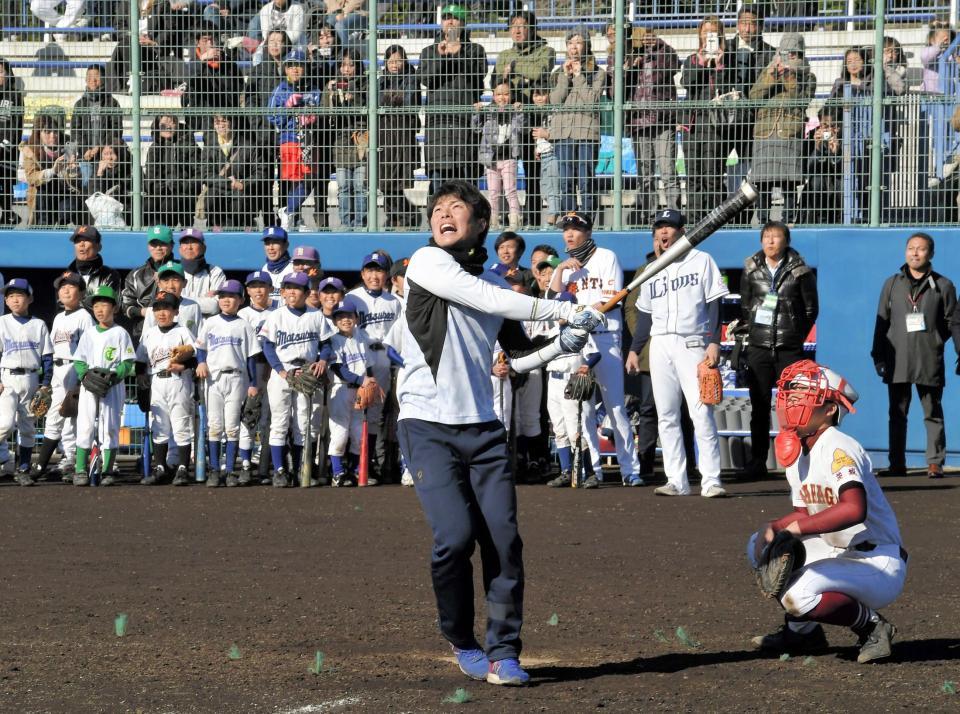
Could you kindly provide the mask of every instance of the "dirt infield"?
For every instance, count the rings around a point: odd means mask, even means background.
[[[412,489],[395,488],[297,490],[120,487],[82,490],[48,483],[30,490],[0,483],[0,710],[14,712],[189,712],[512,711],[885,711],[908,708],[957,711],[960,696],[943,692],[945,681],[960,682],[960,529],[957,516],[960,478],[931,481],[917,476],[882,482],[900,520],[911,559],[906,592],[885,614],[900,628],[892,662],[858,666],[852,633],[827,628],[833,650],[822,657],[780,660],[755,653],[748,638],[778,626],[782,613],[760,598],[742,557],[745,538],[763,520],[790,509],[782,480],[728,484],[732,499],[656,498],[650,490],[612,487],[593,492],[527,487],[519,488],[527,578],[524,656],[535,686],[517,691],[469,681],[457,672],[437,631],[428,567],[430,536]],[[463,708],[442,700],[464,686],[474,700]],[[113,633],[118,612],[130,617],[123,638]],[[310,673],[317,650],[323,653],[322,672]]]

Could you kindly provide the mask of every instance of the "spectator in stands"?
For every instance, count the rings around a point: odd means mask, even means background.
[[[775,186],[781,187],[784,204],[782,221],[788,225],[796,221],[797,186],[804,180],[802,147],[806,116],[806,105],[813,97],[816,87],[816,80],[805,57],[805,44],[802,35],[795,33],[785,33],[781,39],[779,50],[749,93],[750,99],[765,102],[758,110],[754,134],[752,177],[759,191],[758,210],[760,220],[765,223],[770,217],[772,191]]]
[[[87,24],[83,17],[85,5],[85,0],[66,0],[62,14],[57,11],[61,0],[30,0],[30,10],[46,27],[55,28],[75,28]],[[55,41],[62,42],[67,39],[67,33],[56,33],[52,34]]]
[[[360,56],[364,55],[365,49],[362,39],[363,34],[367,28],[367,0],[326,0],[326,14],[325,22],[334,27],[340,43],[342,47],[355,49]]]
[[[248,108],[268,109],[272,95],[277,86],[285,79],[284,59],[289,52],[286,39],[286,35],[283,31],[275,30],[267,36],[262,62],[252,67],[246,80],[244,105]],[[263,111],[249,118],[249,125],[261,150],[260,159],[266,167],[264,183],[256,189],[253,195],[258,203],[258,208],[264,216],[271,217],[275,215],[273,205],[273,176],[277,173],[279,166],[279,146],[276,129],[271,122],[269,112]],[[286,196],[281,192],[280,199],[281,206],[285,204]]]
[[[650,28],[635,28],[625,62],[625,99],[639,106],[626,114],[626,128],[633,143],[638,171],[637,209],[631,224],[650,225],[659,206],[659,180],[663,181],[667,208],[678,210],[680,206],[680,191],[676,171],[676,110],[666,105],[678,101],[674,77],[680,70],[680,62],[676,51]]]
[[[600,124],[599,109],[590,109],[597,106],[605,90],[606,74],[593,55],[588,29],[584,26],[577,26],[566,33],[566,55],[564,63],[554,74],[555,81],[551,96],[551,104],[563,106],[553,117],[551,137],[560,171],[561,191],[561,212],[577,211],[577,189],[580,195],[580,211],[594,218],[596,207],[594,176],[600,138]]]
[[[947,21],[941,20],[934,20],[930,22],[927,37],[927,46],[920,50],[920,61],[923,68],[923,78],[922,91],[932,93],[942,93],[939,74],[939,62],[940,58],[953,41],[956,34]]]
[[[75,150],[65,151],[62,118],[51,114],[39,114],[35,117],[33,129],[28,140],[20,145],[22,163],[28,187],[27,194],[28,226],[57,226],[80,222],[82,202],[78,157]]]
[[[901,103],[890,103],[883,106],[882,153],[881,216],[881,222],[904,222],[912,220],[913,207],[907,208],[893,208],[893,200],[900,187],[893,185],[897,178],[904,131],[906,122],[904,107]],[[883,39],[882,54],[883,97],[896,97],[904,95],[908,89],[906,56],[900,43],[896,38],[886,35]],[[873,47],[866,47],[864,57],[867,64],[873,67]]]
[[[475,131],[480,134],[479,160],[485,171],[491,211],[490,229],[498,229],[501,224],[501,195],[505,196],[508,207],[510,230],[519,230],[521,221],[519,200],[517,192],[517,176],[521,137],[524,121],[520,103],[513,104],[510,83],[501,79],[494,88],[492,105],[476,102],[472,124]]]
[[[193,138],[174,114],[162,114],[154,120],[152,128],[152,142],[147,151],[143,177],[144,205],[144,224],[149,225],[161,224],[176,228],[192,225],[196,201],[199,190],[195,177],[195,168],[200,157],[200,152]]]
[[[845,133],[850,146],[853,185],[849,203],[852,222],[859,223],[868,220],[869,199],[870,145],[872,141],[872,67],[866,63],[864,50],[859,47],[851,47],[844,52],[844,62],[840,77],[835,80],[829,96],[830,101],[842,107]]]
[[[419,227],[421,219],[419,212],[405,197],[404,188],[412,183],[413,172],[418,163],[416,135],[419,123],[420,87],[414,69],[407,60],[407,53],[401,45],[397,44],[387,48],[384,54],[384,70],[379,79],[379,105],[395,111],[381,115],[378,133],[380,151],[379,160],[379,187],[384,196],[385,227]]]
[[[183,107],[204,110],[227,109],[239,107],[244,85],[243,76],[235,61],[216,45],[214,34],[209,27],[201,26],[195,34],[196,44],[189,66],[186,89],[181,99]],[[202,131],[212,140],[216,130],[211,126],[213,113],[209,111],[200,115],[188,115],[188,126],[193,132]]]
[[[360,53],[349,48],[342,51],[338,75],[325,86],[322,98],[322,106],[339,110],[331,118],[333,138],[333,159],[336,171],[338,190],[339,218],[342,227],[362,227],[366,225],[367,215],[367,181],[368,137],[366,121],[366,99],[367,85]],[[355,111],[345,112],[352,107]]]
[[[921,187],[920,203],[915,220],[923,222],[952,222],[956,220],[956,204],[957,178],[948,176],[944,164],[953,162],[953,157],[945,152],[936,151],[934,136],[943,131],[943,125],[947,122],[950,111],[936,96],[921,105],[921,120],[918,125],[919,131],[917,165],[920,170],[919,182]],[[926,46],[919,52],[923,71],[922,92],[938,95],[951,92],[948,86],[941,88],[941,80],[939,72],[939,63],[947,49],[955,41],[956,33],[945,20],[935,20],[930,22]]]
[[[155,94],[178,87],[184,79],[182,55],[183,43],[182,11],[172,11],[170,2],[156,2],[149,13],[144,16],[145,24],[141,23],[138,35],[141,75],[141,93]],[[129,81],[131,72],[129,32],[121,32],[104,74],[104,81],[107,91],[114,94],[129,93]],[[119,25],[125,27],[125,13],[121,13]],[[186,8],[186,3],[179,4]]]
[[[555,50],[537,33],[536,16],[532,11],[518,10],[509,17],[509,33],[514,45],[500,53],[493,72],[494,82],[504,79],[511,83],[514,100],[528,106],[533,103],[533,89],[540,84],[542,77],[553,72],[556,56]],[[521,134],[520,157],[524,167],[525,183],[524,224],[535,227],[542,223],[542,210],[540,162],[536,160],[536,140],[528,131]]]
[[[542,227],[549,228],[554,226],[560,214],[561,197],[560,174],[551,135],[554,113],[550,106],[551,82],[548,75],[532,88],[533,103],[535,110],[528,115],[535,150],[532,162],[539,164],[537,171],[540,178],[539,193],[547,204],[546,216],[542,220]],[[530,195],[528,190],[527,197],[527,205],[529,205]],[[527,179],[528,188],[532,179]],[[528,175],[533,175],[531,171]]]
[[[257,14],[261,7],[261,0],[214,0],[204,6],[202,12],[203,21],[219,31],[220,36],[224,38],[225,42],[242,46],[249,51],[254,52],[260,44],[259,39],[259,27],[252,31],[249,37],[242,37],[256,21],[259,25],[259,18]]]
[[[273,31],[283,31],[290,47],[302,49],[306,44],[306,14],[303,4],[290,0],[272,0],[264,5],[251,21],[249,35],[260,38],[265,42]],[[257,54],[262,55],[262,45]]]
[[[484,86],[484,79],[487,73],[486,54],[481,45],[471,42],[465,28],[467,12],[462,6],[450,4],[441,10],[441,29],[433,44],[424,48],[420,56],[419,73],[421,84],[425,86],[427,103],[434,111],[427,111],[425,117],[425,164],[431,183],[431,193],[435,192],[444,181],[452,179],[473,180],[476,176],[477,139],[470,129],[470,114],[454,110],[455,107],[471,106],[480,99]],[[443,107],[449,107],[450,111],[437,111]]]
[[[685,104],[689,107],[681,112],[680,128],[683,132],[683,145],[686,175],[687,219],[689,224],[696,224],[714,207],[720,204],[724,195],[723,178],[725,173],[727,156],[724,152],[722,138],[727,126],[728,112],[733,99],[735,76],[727,54],[722,24],[717,16],[707,16],[698,25],[698,49],[684,60],[680,83],[687,91]]]
[[[308,181],[317,201],[317,207],[314,218],[318,228],[327,228],[328,220],[326,205],[331,176],[334,172],[332,144],[334,143],[330,117],[322,113],[313,127],[313,169]],[[332,26],[324,23],[317,28],[312,41],[308,46],[308,56],[307,73],[308,81],[314,86],[321,89],[337,75],[341,50],[337,36]]]
[[[257,204],[248,197],[248,187],[260,185],[265,168],[259,158],[258,149],[234,118],[217,112],[213,117],[214,135],[211,143],[206,143],[201,153],[200,175],[206,188],[204,207],[207,224],[214,232],[226,226],[251,230],[254,226]]]
[[[122,140],[122,111],[118,102],[104,87],[103,78],[103,68],[99,65],[91,65],[86,71],[84,92],[74,105],[70,122],[70,138],[77,146],[81,159],[80,164],[81,174],[85,186],[90,180],[99,160],[99,152],[102,147]]]
[[[23,134],[24,116],[24,101],[22,89],[7,60],[0,58],[0,225],[16,226],[19,222],[19,217],[13,212],[11,203],[14,185],[17,179],[18,147]]]
[[[93,174],[85,191],[87,197],[100,193],[110,196],[123,204],[123,211],[124,223],[128,226],[132,224],[130,211],[131,207],[131,156],[124,142],[118,138],[98,148],[98,160]]]
[[[842,200],[843,196],[842,175],[843,159],[841,141],[841,130],[837,108],[824,106],[818,114],[819,125],[808,134],[805,169],[806,184],[802,194],[803,212],[801,222],[809,224],[842,224]]]

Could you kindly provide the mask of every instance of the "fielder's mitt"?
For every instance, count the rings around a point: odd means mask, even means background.
[[[321,379],[316,376],[308,369],[303,369],[287,374],[286,378],[289,385],[293,390],[311,397],[321,386]]]
[[[721,376],[718,368],[708,366],[707,360],[705,360],[697,365],[697,376],[699,384],[700,401],[705,405],[715,405],[721,402],[723,395],[723,388]]]
[[[593,398],[596,384],[593,374],[589,372],[585,373],[576,372],[571,375],[564,389],[564,398],[576,401],[588,401]]]
[[[262,391],[258,391],[255,396],[247,396],[243,405],[241,417],[241,423],[247,428],[250,433],[255,433],[260,422],[262,406]]]
[[[59,409],[61,416],[68,418],[72,418],[78,416],[79,394],[79,387],[66,392]]]
[[[384,397],[384,392],[376,382],[377,381],[373,380],[358,388],[355,403],[355,409],[360,410],[364,410],[382,401]]]
[[[81,382],[86,389],[98,398],[104,398],[114,383],[113,375],[110,370],[98,367],[89,369],[85,374]]]
[[[194,357],[195,351],[193,347],[182,343],[171,348],[171,353],[170,360],[172,363],[185,364],[191,360]]]
[[[772,541],[765,546],[760,555],[758,567],[755,572],[757,582],[763,596],[772,599],[781,597],[792,573],[803,566],[805,559],[805,549],[801,540],[788,531],[782,530],[777,533]]]
[[[29,409],[36,418],[44,417],[48,412],[52,403],[52,393],[50,387],[46,386],[39,387],[30,402]]]

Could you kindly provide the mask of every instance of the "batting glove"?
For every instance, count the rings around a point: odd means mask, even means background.
[[[595,308],[589,305],[572,305],[569,313],[566,319],[570,327],[584,330],[589,333],[595,331],[598,327],[607,325],[605,315]]]
[[[583,329],[569,326],[562,327],[557,339],[563,352],[568,354],[579,353],[587,344],[589,336],[589,332]]]

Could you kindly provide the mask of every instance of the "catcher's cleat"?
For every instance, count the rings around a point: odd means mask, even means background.
[[[818,624],[808,633],[797,633],[785,622],[776,632],[766,635],[753,637],[751,641],[762,650],[770,652],[793,654],[810,654],[824,651],[829,646],[822,626]]]
[[[547,482],[548,487],[556,488],[559,487],[570,487],[572,477],[570,471],[563,471],[555,478]]]
[[[892,641],[897,631],[895,626],[889,622],[878,613],[875,620],[871,621],[867,626],[859,631],[855,630],[859,637],[860,649],[857,660],[861,664],[888,657],[892,654]]]

